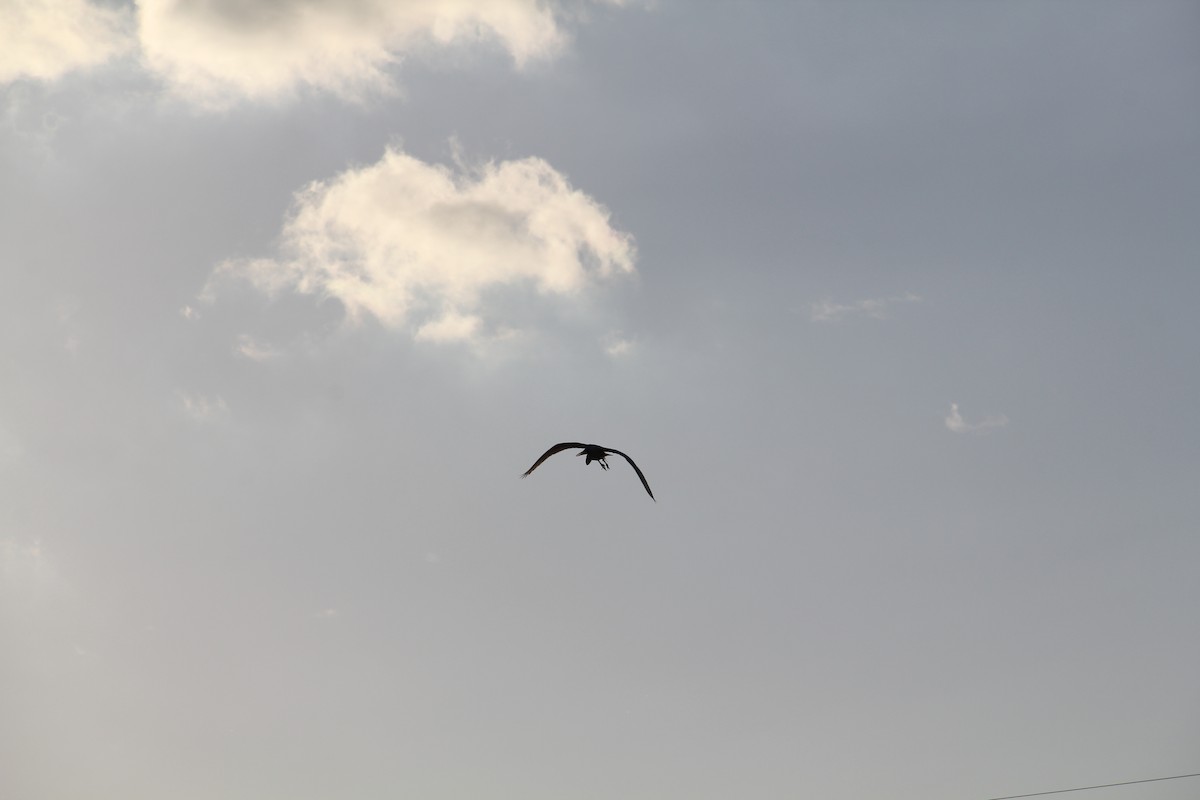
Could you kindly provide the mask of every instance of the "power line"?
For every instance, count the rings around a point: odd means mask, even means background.
[[[1023,798],[1103,788],[1170,780],[1193,777],[1200,777],[1200,773],[1155,778],[1075,788],[1014,795],[992,798],[988,800],[1014,800],[1018,798]]]

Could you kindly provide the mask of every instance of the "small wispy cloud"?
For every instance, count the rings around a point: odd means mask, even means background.
[[[812,304],[810,308],[810,320],[814,322],[836,322],[850,316],[861,315],[876,319],[887,319],[890,306],[920,302],[922,298],[910,291],[900,295],[883,298],[870,298],[847,303],[838,303],[827,299]]]
[[[334,608],[325,608],[314,613],[314,618],[322,620],[329,620],[337,618],[339,614],[338,610]]]
[[[39,562],[44,556],[44,551],[40,539],[36,538],[26,541],[19,540],[15,537],[6,537],[0,540],[0,563],[7,565],[13,564],[19,559],[26,559],[32,562]]]
[[[258,362],[263,362],[277,358],[282,354],[279,350],[268,343],[261,342],[246,333],[238,337],[238,342],[235,348],[235,353],[247,359]]]
[[[48,553],[40,538],[36,537],[30,539],[6,536],[0,539],[0,589],[28,582],[41,582],[54,578],[55,572]]]
[[[189,305],[184,305],[179,312],[181,316],[190,321],[194,321],[200,318],[200,313],[193,307]]]
[[[64,296],[59,298],[55,304],[54,312],[58,320],[61,324],[69,323],[79,312],[82,307],[82,303],[78,298],[71,296]]]
[[[219,395],[211,396],[197,395],[184,392],[177,392],[183,410],[187,416],[198,422],[210,421],[228,412],[228,407],[225,400]]]
[[[944,422],[947,429],[956,434],[977,433],[985,432],[995,428],[1002,427],[1009,423],[1008,417],[1002,414],[985,417],[977,422],[969,423],[962,417],[957,403],[951,403],[950,412],[945,418]]]
[[[605,353],[612,358],[620,358],[628,356],[632,354],[636,347],[636,341],[625,337],[619,332],[614,332],[605,337],[602,341]]]
[[[56,137],[67,118],[56,111],[45,111],[30,101],[30,87],[11,83],[0,95],[0,134],[10,137],[12,142],[21,144],[24,156],[48,165],[59,163],[54,147]],[[0,21],[0,31],[5,29]]]
[[[448,311],[440,317],[418,327],[413,337],[419,341],[444,342],[463,341],[473,339],[480,329],[481,319],[475,314],[464,314],[453,311]]]
[[[78,319],[79,312],[82,307],[82,303],[78,298],[67,296],[59,298],[55,305],[54,312],[59,324],[67,333],[63,341],[63,347],[66,352],[73,357],[78,355],[82,340],[77,330],[80,326]]]

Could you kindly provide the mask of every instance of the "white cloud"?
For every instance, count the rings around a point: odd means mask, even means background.
[[[603,339],[604,352],[611,358],[619,358],[631,355],[637,344],[632,340],[624,337],[620,332],[613,332]]]
[[[946,427],[952,432],[960,434],[984,432],[990,429],[1004,426],[1008,424],[1009,420],[1006,415],[988,416],[975,423],[967,423],[960,413],[957,403],[951,403],[951,410],[944,420]]]
[[[240,101],[283,101],[308,88],[355,100],[394,92],[393,68],[406,58],[441,48],[491,46],[505,50],[518,68],[557,55],[568,42],[561,4],[552,0],[219,0],[143,0],[117,8],[83,0],[0,0],[0,85],[22,78],[55,80],[72,71],[94,67],[123,54],[138,54],[140,67],[161,79],[175,95],[200,108],[218,111]],[[622,6],[620,0],[596,0]]]
[[[4,33],[0,56],[0,84],[23,78],[54,80],[76,69],[90,68],[123,54],[140,51],[142,66],[163,79],[178,96],[203,108],[219,109],[241,100],[281,100],[307,87],[354,99],[394,91],[392,70],[403,58],[436,48],[493,44],[507,52],[517,67],[558,54],[568,41],[557,3],[540,0],[242,0],[140,0],[134,5],[114,8],[83,0],[3,0],[0,4],[0,30]]]
[[[285,97],[303,85],[357,98],[365,93],[392,90],[389,69],[405,54],[423,47],[496,41],[508,52],[519,68],[532,59],[554,55],[566,40],[549,4],[535,0],[488,0],[484,3],[453,0],[150,0],[139,2],[139,33],[147,63],[185,97],[202,105],[219,106],[236,99],[268,99]]]
[[[836,322],[848,316],[860,314],[877,319],[887,319],[887,310],[889,306],[901,303],[920,302],[921,297],[913,293],[908,292],[902,295],[886,298],[874,298],[861,300],[846,304],[838,303],[829,300],[813,303],[810,310],[811,314],[810,319],[814,322]]]
[[[225,400],[219,395],[211,397],[180,392],[178,394],[184,412],[194,420],[201,422],[213,419],[228,412],[228,407]]]
[[[339,612],[334,608],[325,608],[315,613],[313,618],[324,620],[333,619],[339,617]]]
[[[477,335],[481,325],[481,319],[475,315],[466,315],[453,311],[448,311],[438,319],[421,325],[415,332],[414,337],[418,340],[424,340],[438,342],[459,341],[472,339]]]
[[[3,33],[3,44],[0,48],[0,84],[23,78],[54,80],[74,70],[98,65],[133,48],[132,17],[128,8],[107,8],[82,0],[19,0],[0,3],[0,29]]]
[[[239,337],[235,352],[243,357],[253,361],[262,362],[277,358],[281,352],[271,344],[259,342],[246,333]]]
[[[538,296],[580,297],[601,280],[634,271],[635,250],[631,237],[611,227],[608,210],[572,185],[546,162],[535,157],[454,170],[425,162],[390,148],[378,163],[345,172],[326,182],[315,182],[295,196],[294,207],[281,232],[281,252],[277,258],[230,260],[219,265],[201,297],[211,302],[221,281],[238,276],[269,295],[286,290],[337,298],[352,323],[370,315],[389,328],[412,331],[415,338],[437,342],[486,340],[515,335],[499,290],[529,291]]]

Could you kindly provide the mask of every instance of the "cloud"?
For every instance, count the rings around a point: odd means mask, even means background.
[[[203,106],[219,106],[236,99],[271,99],[284,97],[305,86],[353,97],[392,89],[389,71],[406,53],[426,47],[499,42],[519,68],[534,59],[553,56],[567,40],[548,4],[537,0],[490,0],[481,3],[458,0],[143,0],[139,4],[139,32],[145,59],[153,70],[165,76],[179,94]]]
[[[280,351],[270,344],[259,342],[246,333],[239,337],[235,352],[243,357],[253,361],[262,362],[276,358],[281,355]]]
[[[460,0],[143,0],[117,9],[84,0],[21,0],[0,3],[0,30],[6,33],[0,53],[0,84],[23,78],[53,81],[74,70],[94,67],[125,53],[140,54],[140,67],[163,80],[175,95],[200,108],[218,111],[240,101],[283,101],[305,89],[330,92],[352,100],[394,92],[393,70],[404,58],[439,48],[488,45],[504,49],[518,68],[557,55],[568,41],[559,4],[542,0],[489,0],[483,3]]]
[[[4,32],[3,45],[0,49],[0,84],[23,78],[54,80],[74,70],[95,66],[132,50],[136,44],[132,35],[132,16],[129,8],[108,8],[81,0],[20,0],[0,3],[0,31]]]
[[[219,395],[210,397],[179,392],[178,395],[184,412],[195,421],[202,422],[213,419],[228,412],[228,407],[225,400]]]
[[[920,302],[922,297],[910,292],[901,295],[887,298],[864,299],[847,304],[835,303],[830,300],[825,300],[812,304],[810,320],[814,322],[836,322],[848,316],[860,314],[877,319],[887,319],[887,308],[894,304]]]
[[[951,432],[959,434],[984,432],[990,429],[1004,426],[1008,424],[1009,420],[1006,415],[989,416],[975,423],[967,423],[960,414],[957,403],[951,403],[951,410],[944,420],[945,425]]]
[[[276,258],[228,260],[218,265],[201,297],[211,303],[219,285],[231,278],[243,279],[270,296],[285,290],[338,299],[351,323],[372,317],[388,328],[409,331],[416,339],[434,342],[479,342],[513,335],[512,307],[529,305],[504,302],[501,292],[520,292],[539,297],[579,298],[603,280],[634,271],[635,250],[631,237],[612,228],[608,211],[541,159],[529,158],[458,169],[427,163],[391,148],[376,164],[348,170],[328,181],[313,183],[295,196],[293,208],[282,229],[280,253]]]
[[[632,340],[623,336],[620,332],[615,332],[610,334],[603,339],[604,352],[611,358],[619,358],[631,355],[636,347],[636,343]]]
[[[31,99],[35,94],[28,85],[4,85],[17,76],[0,77],[0,128],[0,139],[8,139],[1,146],[20,145],[23,158],[46,165],[57,165],[58,161],[54,148],[55,139],[67,118],[54,110],[45,109]],[[0,52],[0,62],[5,58],[4,52]]]
[[[31,539],[6,536],[0,539],[0,589],[11,587],[15,588],[22,583],[44,582],[53,579],[56,573],[47,551],[40,538],[35,537]]]
[[[418,340],[424,340],[438,342],[447,342],[459,340],[469,340],[476,336],[481,326],[481,319],[475,315],[466,315],[453,311],[448,311],[436,320],[421,325],[416,331],[414,337]]]

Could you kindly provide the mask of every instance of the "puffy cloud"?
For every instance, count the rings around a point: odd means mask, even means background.
[[[141,66],[163,79],[176,95],[204,109],[222,109],[242,100],[283,100],[306,87],[355,99],[393,90],[392,69],[405,57],[435,48],[489,44],[505,50],[519,68],[534,60],[555,56],[568,42],[557,3],[540,0],[268,0],[140,0],[134,5],[112,8],[84,0],[12,0],[0,3],[0,30],[8,34],[0,51],[0,84],[24,77],[50,81],[76,69],[95,66],[121,54],[139,52]]]
[[[990,429],[1007,425],[1009,421],[1006,415],[989,416],[975,423],[967,423],[960,413],[957,403],[951,403],[951,410],[944,420],[946,427],[952,432],[957,434],[984,432]]]
[[[508,51],[517,65],[558,52],[566,39],[548,4],[534,0],[490,0],[481,3],[458,0],[143,0],[139,4],[139,31],[143,51],[150,68],[166,76],[179,93],[200,105],[219,106],[238,98],[267,99],[286,96],[303,85],[352,96],[391,89],[388,71],[404,53],[423,47],[496,41]]]
[[[131,50],[134,46],[131,15],[128,8],[107,8],[82,0],[19,0],[0,3],[0,31],[4,32],[3,45],[0,49],[0,84],[23,78],[53,80],[73,70],[97,65]]]
[[[634,271],[634,247],[631,237],[612,228],[608,211],[541,159],[529,158],[454,170],[425,162],[390,148],[378,163],[347,171],[328,181],[316,182],[299,192],[281,233],[281,253],[275,258],[231,260],[218,265],[202,297],[212,301],[219,283],[235,275],[270,295],[285,290],[337,298],[352,323],[370,315],[387,327],[412,331],[416,338],[431,341],[471,341],[513,335],[510,306],[500,292],[524,291],[537,296],[579,297],[600,280]]]
[[[908,292],[902,295],[886,298],[874,298],[861,300],[846,304],[837,303],[827,300],[812,304],[810,319],[815,322],[836,322],[848,316],[860,314],[878,319],[885,319],[887,315],[887,310],[889,306],[900,303],[920,302],[921,298],[915,294]]]

